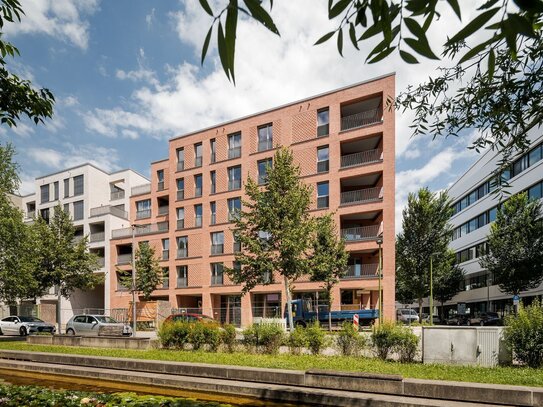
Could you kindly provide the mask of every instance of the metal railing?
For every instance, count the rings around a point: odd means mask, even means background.
[[[117,257],[116,265],[126,264],[130,264],[132,261],[132,253],[125,253],[123,254],[119,254]]]
[[[158,214],[161,215],[167,215],[169,212],[169,206],[159,206],[158,210]]]
[[[145,210],[141,210],[136,212],[136,219],[140,219],[149,218],[151,217],[151,210],[149,209]]]
[[[269,150],[273,148],[273,140],[270,139],[270,140],[259,141],[258,144],[258,151],[264,151]]]
[[[177,249],[177,259],[184,258],[188,257],[188,248],[183,248],[181,249]]]
[[[224,252],[224,244],[215,244],[211,245],[211,254],[214,255],[219,254],[223,254]]]
[[[179,278],[178,276],[177,281],[177,286],[178,288],[187,287],[188,285],[188,278],[186,277]]]
[[[104,205],[106,206],[102,206],[90,209],[90,217],[100,216],[110,214],[124,219],[128,219],[128,212],[114,206],[108,205]]]
[[[329,134],[329,124],[322,124],[324,125],[317,126],[317,137],[321,137],[326,136]]]
[[[162,260],[169,260],[169,249],[167,249],[162,251]]]
[[[202,165],[202,158],[201,156],[197,156],[196,158],[195,156],[194,162],[194,166],[197,167],[201,167]]]
[[[89,242],[101,242],[105,240],[105,232],[94,232],[96,233],[91,233],[89,238]]]
[[[177,230],[184,229],[184,219],[178,219],[177,222]]]
[[[110,195],[110,200],[114,200],[123,199],[125,196],[125,191],[123,190],[119,190],[121,191],[112,191]]]
[[[329,207],[329,196],[324,196],[322,197],[318,197],[317,200],[317,208],[325,208]]]
[[[157,191],[163,191],[165,189],[165,185],[164,181],[159,181],[157,184]]]
[[[184,161],[178,161],[177,164],[177,171],[181,171],[184,170]]]
[[[381,161],[381,149],[372,149],[374,150],[369,150],[355,153],[341,156],[341,168],[346,168],[354,166],[376,162]]]
[[[380,229],[380,225],[372,225],[368,226],[356,227],[341,229],[341,234],[342,238],[346,241],[358,241],[371,240],[376,238],[379,234]]]
[[[378,263],[372,263],[374,264],[369,264],[349,265],[346,272],[342,278],[343,279],[347,279],[370,278],[378,278]]]
[[[75,235],[73,239],[74,243],[78,243],[82,240],[83,240],[85,236],[83,235]]]
[[[131,194],[132,196],[146,194],[151,192],[151,183],[137,186],[131,188]]]
[[[223,285],[224,281],[223,276],[223,274],[218,274],[220,275],[211,275],[211,285]]]
[[[328,172],[329,170],[329,160],[324,160],[326,161],[321,161],[317,162],[317,172],[319,173],[324,172]]]
[[[178,190],[177,193],[177,200],[179,201],[184,199],[184,190]]]
[[[241,180],[230,180],[228,186],[229,191],[236,190],[241,188]]]
[[[134,232],[135,236],[138,236],[165,232],[169,230],[168,221],[152,224],[142,225],[135,228]],[[112,230],[112,239],[131,237],[132,235],[132,227],[117,229]]]
[[[358,190],[343,192],[341,194],[341,204],[347,204],[369,202],[376,201],[382,199],[382,187],[375,187],[373,188],[367,188]]]
[[[239,158],[241,155],[241,147],[233,147],[228,149],[228,158],[230,159]]]
[[[195,187],[195,191],[194,196],[197,197],[201,197],[202,195],[202,187]]]
[[[358,113],[346,116],[341,117],[341,129],[342,131],[364,126],[372,124],[381,122],[381,118],[382,116],[380,108],[375,108],[373,109],[366,110]]]

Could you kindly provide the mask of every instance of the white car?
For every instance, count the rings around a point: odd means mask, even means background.
[[[407,308],[402,308],[397,310],[397,321],[406,324],[414,323],[419,322],[419,316],[417,312],[413,309]]]
[[[21,316],[10,316],[0,320],[0,333],[4,335],[16,335],[25,336],[32,333],[44,332],[54,334],[56,329],[54,325],[35,317]]]

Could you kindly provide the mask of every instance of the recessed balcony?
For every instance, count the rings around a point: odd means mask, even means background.
[[[340,201],[341,205],[361,204],[379,201],[383,199],[383,188],[378,184],[381,179],[381,173],[375,173],[362,176],[341,179],[340,183],[341,187]]]
[[[382,122],[382,101],[381,97],[376,97],[352,103],[346,103],[341,106],[341,131],[344,131],[358,128],[373,124],[380,123]]]
[[[342,215],[340,218],[340,236],[347,242],[356,242],[376,240],[375,239],[382,234],[382,211],[371,211],[373,212],[358,213],[346,215]]]
[[[342,169],[379,162],[383,160],[382,153],[382,139],[381,135],[371,137],[357,140],[343,143],[341,143],[341,157],[340,166]]]

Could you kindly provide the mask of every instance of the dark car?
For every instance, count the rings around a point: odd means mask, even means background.
[[[469,324],[469,315],[461,314],[457,314],[447,320],[447,325],[451,325],[464,326]]]
[[[494,326],[501,325],[502,321],[498,314],[494,312],[483,312],[478,316],[474,317],[469,320],[469,325],[473,325],[488,326],[492,325]]]
[[[210,323],[217,322],[212,318],[206,315],[191,313],[181,313],[179,314],[173,314],[167,317],[164,322],[175,322],[179,321],[184,322],[206,322]]]

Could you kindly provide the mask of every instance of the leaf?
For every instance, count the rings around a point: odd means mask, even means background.
[[[543,11],[543,2],[540,0],[513,0],[514,2],[521,10],[534,13],[542,13]]]
[[[486,2],[477,9],[478,10],[488,9],[494,6],[500,0],[489,0]]]
[[[430,59],[439,60],[439,57],[436,56],[431,49],[427,41],[423,41],[419,39],[405,38],[404,41],[407,44],[415,51],[419,54],[426,57]]]
[[[393,46],[383,51],[376,56],[367,63],[371,63],[369,64],[375,63],[385,58],[393,52],[396,48],[397,47]]]
[[[350,26],[349,31],[349,35],[352,43],[354,47],[358,50],[360,50],[357,43],[355,27],[353,23],[351,23]]]
[[[351,2],[351,0],[339,0],[336,4],[329,8],[329,13],[328,17],[330,20],[336,17],[344,11]]]
[[[470,59],[476,55],[478,55],[481,51],[485,49],[491,44],[502,38],[500,35],[497,35],[492,38],[472,48],[459,60],[459,64],[460,64]]]
[[[327,41],[335,34],[335,31],[331,31],[323,36],[318,40],[317,41],[314,45],[318,45]]]
[[[363,33],[359,39],[359,41],[365,40],[370,38],[376,35],[381,32],[381,23],[379,20],[378,22],[371,26]]]
[[[339,54],[343,57],[343,53],[342,55],[343,49],[343,33],[342,29],[339,29],[337,40],[337,46]]]
[[[478,30],[492,18],[500,9],[500,7],[495,7],[480,14],[474,19],[465,27],[461,30],[449,40],[447,41],[446,45],[450,46],[461,41],[465,39],[474,33]]]
[[[201,6],[209,15],[213,17],[213,13],[211,8],[207,0],[199,0]]]
[[[235,77],[234,73],[235,61],[235,47],[236,39],[237,23],[238,15],[237,4],[237,0],[233,0],[227,11],[225,30],[225,40],[228,62],[230,67],[230,71],[233,83],[235,84]]]
[[[417,64],[418,62],[418,60],[411,54],[405,51],[401,50],[399,52],[402,59],[406,62],[410,64]]]
[[[424,38],[426,37],[425,32],[422,28],[417,21],[411,18],[404,18],[403,21],[406,25],[410,32],[418,38]]]
[[[492,81],[495,69],[495,53],[493,49],[491,48],[489,53],[488,60],[488,71],[487,69],[488,79],[490,81]]]
[[[220,59],[223,69],[229,80],[230,80],[230,67],[228,61],[228,57],[225,38],[223,30],[222,24],[219,20],[217,38],[218,50]]]
[[[201,65],[203,65],[208,49],[211,37],[213,26],[212,24],[205,38],[204,43],[202,49],[201,61]]]
[[[511,26],[517,33],[528,37],[535,38],[536,36],[534,29],[530,21],[523,16],[517,14],[513,14],[509,13],[508,16],[511,23]]]
[[[256,0],[244,0],[244,2],[251,13],[252,17],[261,23],[267,28],[275,34],[280,35],[280,34],[273,20],[266,10],[261,6],[260,1]]]
[[[447,1],[458,17],[461,21],[461,12],[460,7],[457,0],[447,0]]]

